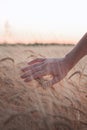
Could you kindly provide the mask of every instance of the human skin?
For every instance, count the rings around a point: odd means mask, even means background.
[[[78,61],[86,55],[87,55],[87,33],[85,33],[85,34],[72,50],[62,58],[44,58],[46,59],[40,58],[36,59],[28,63],[28,66],[27,66],[22,69],[23,75],[21,75],[21,78],[25,81],[23,82],[28,82],[34,79],[42,78],[44,76],[48,75],[52,75],[53,78],[51,80],[47,81],[47,85],[48,83],[51,87],[52,86],[63,79],[68,73],[78,62]]]

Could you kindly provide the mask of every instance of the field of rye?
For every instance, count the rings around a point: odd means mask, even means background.
[[[21,69],[22,68],[28,64],[26,63],[30,61],[33,59],[41,57],[55,57],[60,58],[64,56],[75,46],[71,46],[65,45],[67,46],[60,45],[62,46],[54,45],[56,46],[51,45],[47,46],[37,46],[15,45],[1,45],[0,48],[0,130],[87,130],[87,57],[85,57],[79,61],[79,62],[68,74],[63,80],[56,84],[53,88],[49,87],[45,88],[43,87],[44,81],[42,80],[38,80],[36,81],[34,80],[28,83],[24,83],[20,76],[22,74]]]

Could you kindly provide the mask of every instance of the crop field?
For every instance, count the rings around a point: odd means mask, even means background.
[[[61,45],[62,46],[56,45],[52,45],[44,46],[40,45],[35,46],[19,45],[1,45],[0,48],[0,130],[87,130],[87,56],[80,60],[76,65],[68,74],[63,80],[58,83],[53,86],[55,87],[44,87],[43,88],[44,80],[40,79],[35,81],[35,80],[30,81],[32,82],[24,83],[24,82],[20,77],[21,73],[22,75],[21,68],[22,68],[28,64],[26,63],[36,58],[43,57],[50,58],[54,57],[59,58],[63,57],[75,46]]]

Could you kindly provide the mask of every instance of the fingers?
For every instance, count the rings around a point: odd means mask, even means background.
[[[33,70],[40,71],[38,70],[43,69],[44,65],[44,63],[42,62],[40,63],[35,63],[31,65],[29,65],[29,66],[22,69],[21,69],[23,72],[30,71],[28,70],[33,71]]]
[[[46,59],[44,58],[38,58],[34,60],[33,60],[27,63],[30,65],[34,64],[38,62],[42,62]]]
[[[46,60],[44,59],[39,58],[39,59],[34,60],[29,63],[28,62],[29,66],[22,69],[22,70],[24,73],[25,74],[21,75],[21,78],[23,78],[25,82],[28,82],[34,79],[40,78],[45,75],[46,75],[47,71],[46,73],[46,69],[44,69],[45,67],[45,63],[42,61]]]
[[[35,79],[40,78],[45,75],[45,72],[43,71],[39,71],[37,72],[33,74],[32,74],[28,72],[25,74],[20,77],[23,78],[25,82],[28,82]]]

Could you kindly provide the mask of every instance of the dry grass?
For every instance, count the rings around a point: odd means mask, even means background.
[[[59,57],[64,55],[67,51],[67,49],[69,50],[72,48],[64,47],[58,47],[59,51],[57,53],[57,47],[36,47],[16,46],[10,47],[12,46],[7,46],[5,47],[1,46],[0,50],[0,105],[0,130],[54,130],[86,130],[87,128],[87,72],[86,59],[81,60],[76,66],[76,67],[72,69],[65,79],[54,86],[54,89],[51,88],[43,89],[43,85],[44,81],[42,78],[42,80],[38,79],[38,81],[33,81],[27,84],[22,81],[20,77],[21,72],[20,69],[27,64],[27,61],[30,61],[35,58],[40,57]]]

